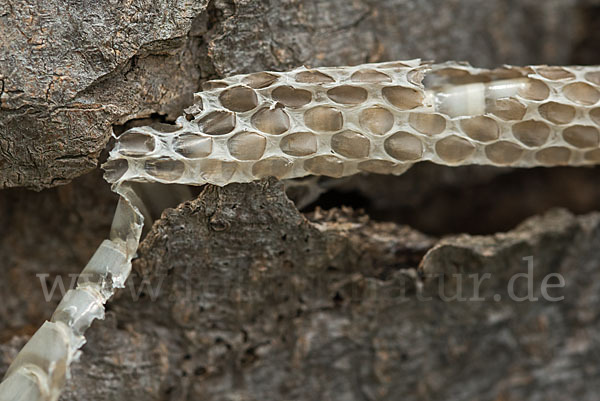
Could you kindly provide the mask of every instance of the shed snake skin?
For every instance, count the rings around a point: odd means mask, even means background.
[[[401,62],[371,64],[349,67],[309,69],[301,68],[285,73],[263,72],[207,82],[205,91],[196,94],[196,102],[177,122],[177,126],[165,132],[150,127],[134,128],[121,135],[106,166],[108,182],[140,181],[200,185],[206,183],[223,185],[234,182],[249,182],[269,175],[284,179],[313,175],[340,177],[362,172],[399,175],[415,162],[426,161],[447,165],[481,164],[520,167],[569,165],[579,166],[600,163],[599,134],[600,108],[596,107],[600,98],[600,72],[597,67],[505,67],[490,71],[455,63],[433,65],[416,60]]]
[[[94,319],[103,317],[105,303],[128,277],[141,234],[145,206],[131,184],[137,182],[197,185],[248,182],[270,176],[285,179],[314,175],[341,177],[358,173],[401,174],[416,162],[427,161],[452,166],[471,164],[518,167],[553,166],[588,166],[600,164],[600,66],[551,67],[547,66],[503,67],[489,71],[454,62],[438,64],[408,61],[310,69],[304,67],[288,72],[261,72],[205,82],[204,91],[196,94],[195,103],[172,125],[132,128],[119,136],[104,167],[106,179],[121,196],[109,238],[103,242],[82,273],[76,288],[68,291],[52,317],[36,332],[11,365],[0,387],[0,401],[33,400],[56,400],[69,375],[69,364],[78,358],[80,348],[85,342],[83,334]]]

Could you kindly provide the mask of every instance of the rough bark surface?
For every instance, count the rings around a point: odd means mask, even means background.
[[[594,400],[600,390],[600,371],[598,367],[600,326],[598,318],[600,223],[599,213],[576,217],[561,209],[530,219],[511,232],[490,236],[461,235],[438,240],[392,223],[378,223],[348,209],[313,213],[307,221],[285,197],[281,185],[270,181],[256,184],[206,188],[197,199],[165,212],[144,241],[128,289],[122,291],[111,304],[111,318],[92,327],[91,336],[64,399],[109,399],[298,400],[353,400],[376,399],[485,400]],[[526,256],[534,257],[533,295],[540,298],[537,302],[511,300],[508,295],[510,276],[527,270]],[[543,300],[540,288],[546,274],[559,273],[565,278],[566,287],[548,291],[552,297],[565,297],[560,303]],[[477,302],[443,298],[455,296],[459,285],[455,274],[462,274],[462,297],[474,298],[472,273],[484,277]],[[517,296],[526,295],[526,278],[514,282]]]
[[[199,78],[197,48],[188,45],[196,42],[198,32],[191,30],[194,21],[206,8],[206,1],[163,0],[159,1],[139,0],[131,2],[84,2],[1,0],[0,5],[0,137],[0,187],[25,186],[38,189],[64,183],[95,168],[100,154],[109,140],[112,124],[138,116],[148,116],[153,112],[173,117],[179,114],[182,105],[189,103],[192,94],[197,88]]]
[[[309,0],[214,0],[175,0],[93,3],[50,1],[1,0],[0,5],[0,177],[0,187],[23,186],[40,189],[64,183],[93,169],[109,139],[112,125],[156,115],[171,121],[188,105],[202,78],[253,71],[286,69],[303,65],[339,65],[407,58],[467,60],[482,67],[502,64],[569,63],[574,46],[581,41],[576,27],[585,27],[575,6],[591,2],[526,1],[434,0],[425,2],[414,0]],[[584,46],[580,52],[587,54],[590,50]]]
[[[286,199],[280,184],[272,181],[222,188],[206,187],[198,198],[167,211],[147,234],[129,284],[110,304],[106,320],[95,322],[62,400],[314,400],[572,400],[596,400],[599,391],[600,230],[598,169],[540,169],[518,171],[421,165],[401,177],[361,176],[339,182],[303,215]],[[434,0],[258,0],[87,2],[0,0],[0,186],[42,189],[74,181],[39,193],[12,187],[0,193],[0,376],[23,344],[57,305],[60,288],[47,303],[38,274],[47,274],[47,289],[60,277],[67,287],[108,233],[116,200],[97,170],[92,173],[111,134],[131,125],[173,121],[206,78],[269,69],[281,70],[301,65],[336,65],[407,58],[467,60],[477,65],[599,63],[596,35],[600,1]],[[535,296],[546,273],[561,273],[566,279],[565,289],[550,291],[565,301],[513,302],[507,296],[508,282],[514,273],[527,271],[526,256],[533,256]],[[443,301],[439,293],[440,280],[451,297],[457,274],[491,274],[481,287],[482,302]],[[325,211],[314,207],[354,206]],[[466,297],[473,282],[465,278]]]

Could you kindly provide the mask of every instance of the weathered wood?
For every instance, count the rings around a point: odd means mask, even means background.
[[[579,399],[592,399],[598,390],[597,348],[593,339],[600,335],[596,298],[600,268],[596,252],[600,245],[600,214],[575,217],[562,209],[531,219],[507,234],[484,237],[462,235],[438,241],[405,227],[389,223],[377,223],[348,209],[314,213],[308,222],[285,198],[280,184],[265,183],[206,188],[198,198],[166,213],[157,221],[142,246],[130,285],[111,305],[113,318],[95,325],[80,364],[75,366],[74,377],[63,399],[198,399],[211,400],[234,399],[294,400],[427,399],[463,400],[526,399],[567,399],[577,393]],[[533,281],[538,302],[516,302],[507,297],[512,275],[527,271],[527,256],[534,257]],[[546,302],[539,293],[544,276],[558,272],[566,279],[566,288],[550,290],[551,297],[564,296],[563,302]],[[485,301],[442,300],[455,294],[458,280],[453,274],[461,274],[464,297],[474,297],[472,274],[487,275],[478,294]],[[517,281],[517,295],[523,295],[525,280]],[[134,302],[130,291],[142,288],[141,297]]]

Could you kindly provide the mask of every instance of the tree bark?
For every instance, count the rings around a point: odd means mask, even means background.
[[[247,185],[231,185],[225,188],[207,187],[197,199],[165,212],[144,241],[129,286],[110,304],[111,317],[96,324],[64,399],[141,399],[384,400],[420,400],[571,399],[592,400],[600,390],[596,338],[600,333],[598,318],[600,214],[594,213],[578,217],[559,209],[528,220],[511,232],[495,236],[458,235],[439,240],[400,225],[376,222],[348,208],[318,211],[304,218],[285,197],[281,184],[271,181]],[[551,274],[560,274],[566,284],[561,288],[550,288],[544,299],[542,287]],[[532,258],[532,298],[528,301],[527,277],[510,280],[518,273],[528,273],[528,258]]]
[[[397,400],[595,400],[599,391],[598,342],[600,214],[599,170],[562,168],[521,171],[474,167],[457,169],[419,164],[400,177],[358,176],[328,185],[333,188],[303,215],[286,196],[281,183],[271,180],[245,185],[201,188],[194,200],[166,210],[146,234],[127,287],[108,304],[107,319],[95,323],[61,400],[171,400],[188,399],[215,400]],[[21,346],[57,305],[60,291],[48,300],[43,291],[61,278],[67,287],[108,233],[116,200],[97,167],[112,133],[139,124],[172,122],[190,102],[205,79],[263,70],[283,70],[302,65],[340,65],[410,58],[467,60],[476,65],[599,63],[597,41],[593,41],[600,5],[597,1],[371,0],[258,0],[91,2],[0,0],[0,188],[0,226],[0,376]],[[541,285],[547,274],[560,273],[566,286],[549,290],[551,296],[565,296],[563,301],[511,301],[508,292],[511,276],[528,272],[528,257],[533,257],[534,296],[541,298]],[[483,280],[477,301],[450,300],[462,278],[463,296],[473,297],[473,274]],[[528,288],[523,277],[514,282],[521,297]]]

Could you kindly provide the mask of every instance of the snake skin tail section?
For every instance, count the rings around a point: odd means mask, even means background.
[[[11,364],[0,386],[0,401],[57,401],[69,375],[69,365],[80,357],[80,348],[85,344],[84,333],[94,320],[104,318],[104,304],[113,294],[116,288],[123,288],[131,269],[131,261],[137,249],[142,230],[143,218],[139,210],[143,205],[133,190],[127,185],[113,186],[113,190],[121,195],[113,221],[109,239],[103,241],[78,278],[76,288],[67,291],[54,313],[50,321],[46,321],[32,336]]]

